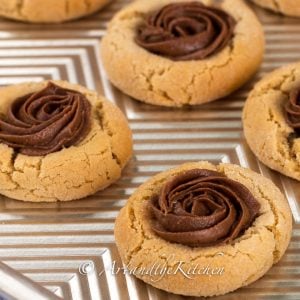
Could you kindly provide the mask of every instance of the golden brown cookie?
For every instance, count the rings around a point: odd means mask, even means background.
[[[258,83],[250,94],[246,102],[243,114],[244,133],[248,144],[256,156],[265,164],[269,167],[295,179],[300,180],[300,136],[296,124],[300,125],[300,102],[297,96],[292,94],[300,88],[300,63],[296,63],[279,69],[266,76]],[[299,114],[297,118],[297,105],[295,105],[295,116],[294,125],[288,121],[287,114],[287,105],[290,105],[293,100],[298,102]]]
[[[0,194],[19,200],[38,202],[65,201],[77,199],[90,195],[108,186],[119,178],[122,170],[132,155],[132,137],[127,121],[120,110],[102,96],[81,86],[62,81],[45,82],[36,83],[25,83],[7,87],[0,89],[0,99]],[[72,108],[77,110],[71,119],[65,122],[61,129],[54,132],[53,126],[71,114],[69,108],[64,105],[69,99],[61,95],[62,102],[58,101],[59,97],[48,95],[41,98],[41,92],[50,86],[51,92],[58,88],[67,89],[69,94],[75,92],[75,97],[82,95],[88,105],[88,118],[84,119],[81,114],[84,110],[76,97]],[[28,118],[33,118],[36,125],[27,126],[29,123]],[[29,99],[25,104],[20,105],[22,98]],[[36,95],[34,101],[30,101],[30,94]],[[11,110],[15,117],[9,119]],[[43,100],[46,105],[41,106]],[[10,119],[19,119],[11,122]],[[71,139],[76,138],[76,142]]]
[[[115,224],[115,238],[123,262],[134,275],[153,286],[172,293],[193,296],[210,296],[221,295],[252,283],[264,275],[272,266],[280,260],[286,250],[290,240],[292,227],[292,216],[287,202],[277,187],[268,179],[250,170],[231,164],[221,164],[216,166],[208,162],[197,162],[185,164],[173,169],[158,174],[139,187],[121,210]],[[162,193],[162,187],[181,174],[185,174],[196,169],[218,172],[228,180],[232,180],[238,185],[242,185],[247,190],[246,195],[250,195],[255,198],[259,206],[258,214],[248,229],[231,242],[199,247],[185,245],[181,243],[171,242],[161,237],[154,231],[157,221],[164,225],[164,216],[155,219],[149,205],[158,194]],[[174,233],[169,233],[169,237],[177,234],[176,225],[182,226],[181,219],[175,219],[170,223]],[[206,188],[203,193],[199,192],[198,198],[193,194],[195,204],[209,193]],[[216,198],[227,197],[230,192],[225,190],[230,184],[226,183],[223,187],[222,195]],[[195,205],[192,217],[187,214],[186,218],[194,218],[202,207]],[[206,217],[220,211],[217,204],[215,209],[205,213]],[[188,194],[185,198],[187,208],[191,198]],[[173,193],[174,200],[182,189],[177,189],[177,193]],[[237,192],[229,196],[238,199],[235,195],[241,195]],[[174,205],[179,212],[180,207]],[[190,236],[195,238],[193,231]],[[221,183],[215,180],[214,183]],[[215,234],[219,233],[215,229]]]
[[[58,23],[82,17],[93,13],[100,9],[110,2],[112,0],[20,0],[22,1],[14,0],[0,0],[0,16],[6,17],[12,19],[35,23]]]
[[[251,0],[258,5],[271,10],[275,12],[290,16],[294,16],[299,17],[300,15],[300,2],[297,0]]]
[[[233,35],[225,45],[204,59],[189,59],[185,57],[181,60],[175,60],[164,55],[152,53],[136,42],[138,30],[143,25],[149,14],[164,8],[166,5],[182,3],[182,0],[141,0],[130,4],[118,13],[110,23],[107,34],[103,39],[101,50],[104,65],[111,82],[125,93],[141,101],[157,105],[170,106],[196,105],[218,99],[229,94],[238,88],[248,80],[258,68],[262,60],[264,49],[264,36],[262,28],[254,13],[240,0],[227,0],[218,2],[210,0],[203,0],[191,1],[194,3],[203,4],[210,8],[222,10],[235,21]],[[191,3],[187,1],[183,3]]]

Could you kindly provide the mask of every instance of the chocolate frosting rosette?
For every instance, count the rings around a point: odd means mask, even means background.
[[[204,59],[222,50],[229,42],[233,36],[236,23],[232,16],[220,9],[207,6],[199,2],[181,2],[167,5],[158,11],[151,14],[143,25],[138,28],[138,33],[136,39],[137,44],[150,52],[167,57],[173,60],[179,60],[183,61],[190,60],[197,60]]]
[[[295,89],[290,92],[289,102],[285,105],[285,110],[286,120],[289,126],[293,128],[297,137],[300,137],[300,89]]]
[[[150,203],[150,209],[153,214],[154,219],[152,228],[157,235],[168,241],[194,247],[212,246],[232,241],[242,235],[245,230],[250,227],[254,220],[259,214],[260,207],[259,203],[245,186],[238,182],[230,179],[218,172],[204,169],[194,169],[179,174],[166,183],[163,187],[160,194],[153,197]]]
[[[45,88],[37,92],[22,97],[15,100],[11,105],[6,116],[0,116],[0,142],[12,147],[19,153],[31,156],[43,156],[77,144],[86,137],[90,129],[90,125],[91,105],[85,96],[79,92],[72,90],[65,89],[53,83],[49,82]]]

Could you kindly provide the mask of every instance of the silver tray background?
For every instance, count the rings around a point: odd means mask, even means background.
[[[229,300],[245,298],[250,299],[300,299],[300,212],[298,200],[300,196],[300,184],[268,169],[256,159],[247,146],[242,133],[241,112],[246,97],[253,84],[266,73],[283,65],[300,59],[300,19],[282,17],[253,6],[264,26],[267,44],[264,62],[256,77],[240,90],[227,98],[204,106],[181,110],[161,108],[143,104],[128,98],[110,84],[105,75],[99,55],[99,40],[104,35],[106,23],[129,0],[117,0],[101,12],[88,18],[61,25],[47,26],[31,25],[0,19],[0,86],[26,81],[33,81],[45,79],[65,79],[97,90],[118,105],[126,115],[134,134],[134,157],[123,173],[122,179],[106,190],[84,200],[66,203],[40,204],[24,203],[1,197],[0,206],[0,260],[32,280],[64,299],[108,299],[177,300],[186,298],[165,293],[127,275],[120,274],[115,276],[108,271],[100,277],[94,272],[88,276],[80,275],[79,268],[82,263],[93,261],[97,271],[108,270],[113,261],[121,266],[113,235],[114,220],[126,200],[139,185],[156,173],[188,161],[208,160],[216,163],[221,161],[235,163],[252,169],[272,179],[288,198],[295,221],[292,241],[286,254],[280,263],[273,267],[264,278],[249,286],[216,299]],[[23,299],[21,290],[16,289],[13,293],[14,299]],[[0,277],[0,290],[6,290],[8,282]]]

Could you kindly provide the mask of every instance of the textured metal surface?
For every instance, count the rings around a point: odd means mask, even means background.
[[[280,263],[272,268],[264,278],[247,287],[217,299],[295,299],[300,299],[300,209],[297,199],[300,199],[300,184],[268,169],[255,158],[245,143],[242,132],[241,119],[241,111],[246,96],[256,80],[275,68],[293,61],[300,60],[300,20],[280,17],[256,8],[257,13],[264,24],[267,41],[267,49],[264,62],[258,75],[242,89],[228,98],[197,108],[186,110],[174,110],[145,105],[130,99],[111,86],[104,73],[99,56],[99,41],[105,32],[105,24],[118,9],[128,1],[118,0],[102,12],[87,19],[61,25],[49,26],[30,25],[0,20],[0,86],[29,80],[54,79],[65,79],[75,83],[79,83],[103,93],[120,107],[127,116],[134,133],[134,157],[124,172],[122,179],[106,190],[84,200],[68,203],[46,204],[31,204],[15,201],[2,197],[0,203],[0,259],[10,266],[64,299],[115,299],[163,299],[178,300],[184,297],[170,295],[155,289],[127,275],[112,275],[109,270],[113,261],[121,265],[113,237],[114,220],[119,210],[137,186],[156,173],[188,161],[209,160],[213,162],[233,162],[252,169],[272,179],[288,197],[295,221],[293,238],[287,253]],[[88,276],[80,274],[79,267],[85,262],[95,266],[97,272],[91,272]],[[15,299],[22,299],[20,292],[16,289]],[[0,279],[0,289],[8,283]],[[103,270],[108,270],[100,276],[95,275]]]
[[[60,300],[61,298],[52,293],[48,290],[42,286],[26,277],[21,273],[16,271],[0,261],[0,277],[2,283],[0,287],[2,294],[3,298],[5,292],[7,299],[16,298],[13,296],[21,295],[23,300],[33,300],[31,299],[40,300]],[[5,300],[2,298],[0,293],[0,300]]]

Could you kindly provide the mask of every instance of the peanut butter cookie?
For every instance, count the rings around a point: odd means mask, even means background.
[[[296,63],[277,70],[264,77],[254,88],[250,94],[246,102],[243,114],[244,133],[248,144],[256,156],[265,164],[269,167],[287,176],[300,180],[300,63]]]
[[[132,274],[155,287],[172,293],[191,296],[210,296],[221,295],[252,283],[261,277],[276,263],[281,259],[289,244],[292,228],[292,216],[287,202],[279,190],[271,181],[252,171],[232,164],[222,164],[215,166],[208,162],[186,163],[176,168],[158,174],[139,187],[121,210],[115,224],[115,238],[123,262]]]
[[[110,23],[107,34],[103,39],[101,50],[104,65],[108,75],[113,84],[125,93],[141,101],[157,105],[179,107],[185,105],[193,105],[200,104],[221,98],[231,93],[242,85],[253,75],[260,65],[264,51],[264,36],[262,28],[254,13],[240,0],[226,0],[222,1],[204,0],[189,1],[171,0],[142,0],[133,2],[118,13]]]
[[[77,199],[90,195],[108,186],[119,178],[122,170],[132,155],[132,137],[127,121],[119,109],[106,99],[83,87],[62,81],[47,81],[38,83],[24,83],[0,89],[0,194],[19,200],[38,202],[43,201],[65,201]]]
[[[0,16],[12,19],[34,23],[58,23],[82,17],[93,13],[100,9],[110,2],[112,0],[20,0],[0,0]]]

